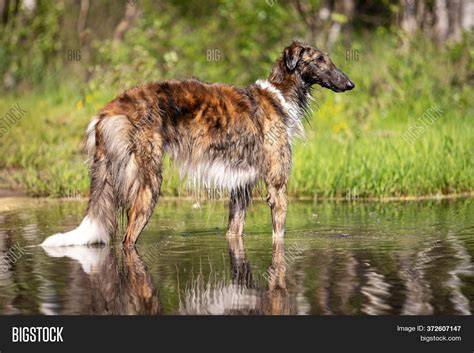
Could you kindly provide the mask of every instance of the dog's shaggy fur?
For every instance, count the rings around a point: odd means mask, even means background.
[[[260,80],[244,89],[224,84],[207,84],[196,80],[156,82],[128,90],[108,104],[92,120],[87,129],[86,146],[91,163],[91,189],[87,215],[79,227],[69,233],[52,235],[43,242],[44,246],[79,245],[100,242],[107,243],[117,229],[117,215],[119,210],[126,210],[128,225],[123,243],[132,247],[151,216],[159,195],[162,178],[162,157],[167,152],[194,184],[228,189],[230,193],[229,235],[239,235],[243,232],[245,213],[250,201],[252,187],[261,179],[266,183],[273,224],[273,238],[283,237],[287,205],[286,193],[292,158],[292,138],[302,132],[302,118],[307,109],[312,85],[317,84],[337,92],[351,89],[355,86],[331,61],[326,53],[295,41],[276,62],[267,80]]]

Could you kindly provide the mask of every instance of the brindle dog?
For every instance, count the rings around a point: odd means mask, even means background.
[[[292,141],[294,136],[302,133],[302,118],[307,110],[312,86],[316,84],[338,92],[354,89],[354,84],[332,62],[327,53],[296,41],[283,50],[283,55],[276,61],[267,80],[260,80],[244,89],[225,84],[208,84],[196,80],[155,82],[129,89],[104,107],[87,127],[86,146],[91,162],[91,188],[87,214],[79,227],[67,233],[55,234],[44,241],[43,246],[81,245],[101,242],[106,244],[117,231],[117,216],[120,210],[126,210],[128,225],[123,242],[124,246],[133,246],[150,218],[159,196],[162,179],[162,161],[164,153],[168,153],[195,185],[210,188],[224,188],[230,191],[229,235],[242,235],[246,210],[249,205],[252,187],[261,179],[266,183],[272,218],[274,240],[283,237],[287,207],[287,187],[292,161]]]

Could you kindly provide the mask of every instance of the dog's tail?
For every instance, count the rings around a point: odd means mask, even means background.
[[[41,245],[45,246],[86,245],[96,243],[108,243],[117,230],[118,211],[127,205],[128,196],[137,186],[137,166],[131,150],[132,143],[131,132],[133,126],[125,115],[94,117],[87,128],[85,145],[91,165],[90,171],[91,177],[90,197],[85,218],[77,228],[66,233],[58,233],[47,238]]]

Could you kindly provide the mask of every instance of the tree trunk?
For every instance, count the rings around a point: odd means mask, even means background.
[[[461,39],[462,35],[461,36],[462,30],[461,26],[462,24],[462,4],[461,0],[451,0],[448,7],[449,29],[449,40],[457,42]]]
[[[449,22],[447,5],[446,0],[436,0],[435,5],[435,13],[436,17],[435,30],[435,39],[439,42],[443,42],[447,39],[449,31]]]
[[[341,32],[343,32],[345,45],[349,47],[350,43],[352,30],[352,22],[354,14],[355,5],[354,4],[354,0],[343,0],[335,2],[333,14],[343,15],[343,18],[337,19],[333,18],[331,26],[328,35],[327,44],[330,50],[339,37]]]
[[[80,9],[78,20],[77,28],[80,46],[82,47],[87,41],[87,31],[86,31],[88,12],[89,14],[90,1],[88,0],[81,0]]]
[[[0,0],[0,13],[2,22],[5,26],[8,22],[9,12],[9,0]]]
[[[123,39],[125,34],[130,28],[133,22],[138,15],[139,14],[138,9],[135,3],[128,1],[126,5],[124,16],[120,22],[117,26],[115,30],[113,38],[114,42],[121,42]]]
[[[411,0],[400,0],[401,14],[401,26],[404,31],[410,34],[415,33],[417,29],[416,6],[415,1]]]
[[[36,11],[37,7],[37,0],[24,0],[23,3],[23,5],[30,14],[32,14]]]
[[[81,58],[81,62],[86,63],[86,64],[90,62],[89,37],[90,33],[87,28],[87,20],[89,13],[90,4],[90,0],[81,0],[80,7],[79,15],[78,17],[77,28]],[[89,81],[91,73],[87,68],[84,73],[84,77],[85,81]],[[81,65],[81,67],[88,67],[85,65]]]
[[[474,26],[474,0],[465,0],[462,5],[462,29],[466,31],[467,31],[471,30]]]
[[[343,25],[343,29],[344,41],[346,48],[350,45],[352,37],[352,27],[354,18],[355,10],[355,4],[354,0],[343,0],[343,12],[347,19],[347,22]]]
[[[426,35],[428,28],[431,29],[429,25],[429,11],[427,11],[427,5],[424,1],[420,1],[418,4],[416,11],[416,21],[418,25],[418,28],[424,30]]]
[[[305,24],[308,29],[309,33],[309,42],[314,45],[318,31],[319,24],[318,23],[318,17],[311,7],[306,2],[299,0],[293,0],[292,3],[298,14],[301,18]]]
[[[318,34],[320,38],[319,42],[325,47],[331,44],[330,41],[337,36],[340,30],[340,26],[336,26],[335,28],[332,28],[333,23],[331,19],[333,11],[332,10],[332,5],[333,5],[331,0],[322,0],[320,10],[319,8],[317,20],[319,24],[317,31],[314,35],[315,39],[314,40],[315,42]]]

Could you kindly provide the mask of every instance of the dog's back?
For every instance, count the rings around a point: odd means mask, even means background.
[[[162,156],[167,152],[180,168],[181,174],[187,177],[196,188],[220,188],[246,194],[264,173],[266,162],[266,152],[264,147],[265,127],[271,123],[269,117],[282,111],[275,98],[261,87],[254,86],[244,89],[222,84],[207,84],[194,80],[151,83],[128,90],[105,106],[91,122],[87,130],[86,147],[91,163],[91,196],[88,209],[88,215],[81,225],[67,237],[53,236],[47,241],[52,245],[72,245],[85,242],[83,234],[96,234],[88,239],[87,243],[106,242],[117,229],[116,215],[119,209],[126,209],[129,221],[135,219],[136,227],[128,230],[125,239],[136,239],[157,200],[162,178]],[[100,222],[93,221],[98,218]]]

